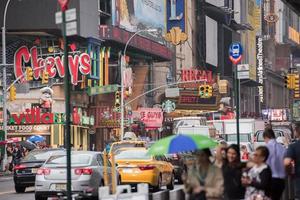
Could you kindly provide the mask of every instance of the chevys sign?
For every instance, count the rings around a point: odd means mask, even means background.
[[[38,52],[36,46],[32,47],[29,52],[29,50],[26,46],[22,46],[15,52],[14,59],[14,71],[16,79],[23,77],[19,80],[22,82],[26,80],[23,76],[25,72],[23,70],[25,66],[30,66],[33,68],[34,74],[33,76],[36,81],[42,76],[42,71],[45,70],[49,73],[49,78],[54,78],[57,74],[61,77],[64,77],[65,73],[63,62],[64,56],[61,57],[57,56],[56,57],[50,56],[43,58],[38,57]],[[91,65],[90,56],[86,53],[82,53],[79,55],[75,55],[73,56],[69,55],[68,58],[69,69],[71,77],[71,83],[76,86],[78,82],[78,71],[80,71],[82,75],[90,74],[91,70]]]

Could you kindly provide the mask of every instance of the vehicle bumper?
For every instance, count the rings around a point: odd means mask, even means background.
[[[158,182],[158,178],[159,176],[155,174],[147,172],[148,173],[144,173],[134,174],[136,173],[130,174],[125,174],[121,172],[120,171],[121,178],[120,182],[122,183],[120,184],[126,184],[124,183],[131,184],[146,183],[152,185],[152,186],[156,186]]]
[[[27,187],[34,186],[35,184],[35,175],[14,175],[14,181],[15,185],[20,186]]]

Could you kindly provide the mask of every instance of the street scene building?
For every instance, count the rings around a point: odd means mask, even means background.
[[[0,7],[1,40],[0,61],[1,92],[0,105],[0,183],[3,177],[6,185],[0,191],[0,199],[19,199],[18,194],[30,191],[25,198],[38,200],[63,196],[70,200],[72,191],[85,199],[88,195],[96,199],[107,199],[121,189],[122,185],[129,185],[129,190],[139,194],[138,184],[145,183],[148,197],[148,186],[153,196],[159,191],[167,192],[170,199],[173,191],[181,199],[264,199],[300,199],[299,158],[298,128],[300,117],[300,2],[294,0],[94,0],[1,0]],[[257,189],[254,182],[263,178],[250,174],[262,165],[265,174],[270,174],[268,187]],[[231,180],[227,173],[231,166],[230,159],[238,165],[236,181],[241,190],[230,190]],[[190,178],[194,166],[201,178],[193,185]],[[198,156],[202,154],[215,162],[203,161],[208,168],[202,169]],[[210,167],[217,170],[214,176],[209,174]],[[234,159],[227,155],[231,148],[234,152]],[[199,171],[205,170],[205,179]],[[205,182],[207,177],[212,179],[211,183]],[[274,149],[278,149],[279,154],[274,155]],[[87,184],[82,177],[89,177]],[[104,186],[108,186],[107,197],[105,191]],[[64,174],[65,178],[61,178],[58,174]]]

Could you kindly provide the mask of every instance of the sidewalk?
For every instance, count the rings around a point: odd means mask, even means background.
[[[0,171],[0,177],[7,176],[11,176],[14,174],[12,172],[8,172]]]

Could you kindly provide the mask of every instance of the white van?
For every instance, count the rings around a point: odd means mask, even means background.
[[[204,135],[209,137],[209,126],[207,125],[207,121],[205,117],[181,117],[179,118],[174,118],[173,130],[173,134],[197,134]]]

